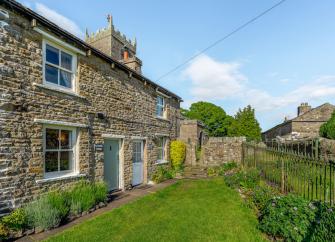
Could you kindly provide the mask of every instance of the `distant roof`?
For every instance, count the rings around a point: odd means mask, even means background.
[[[289,120],[284,121],[284,122],[277,125],[261,133],[264,134],[272,130],[287,124],[291,122],[306,122],[306,120],[303,121],[297,120],[311,112],[324,106],[329,105],[335,108],[335,106],[327,102],[328,103],[325,103],[316,107],[311,109],[308,111],[304,113],[299,116],[296,117]],[[309,122],[313,122],[311,119]],[[321,121],[316,121],[319,122]]]
[[[86,51],[91,50],[92,54],[96,55],[108,62],[115,63],[115,66],[121,69],[132,73],[132,76],[136,77],[141,80],[145,81],[150,84],[157,88],[162,92],[183,102],[182,98],[165,88],[161,86],[135,71],[123,64],[111,57],[105,54],[69,32],[63,29],[54,23],[14,0],[2,0],[3,3],[8,6],[10,10],[15,10],[31,18],[32,19],[36,19],[38,23],[43,25],[50,29],[54,33],[58,35],[63,36],[77,45]]]

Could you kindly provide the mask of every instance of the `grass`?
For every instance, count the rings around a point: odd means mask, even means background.
[[[257,219],[252,210],[249,209],[236,191],[229,188],[225,185],[222,177],[209,180],[190,180],[180,181],[169,187],[154,194],[142,198],[136,201],[96,217],[69,229],[48,239],[48,241],[144,241],[166,241],[255,241],[264,241],[262,234],[257,228]]]

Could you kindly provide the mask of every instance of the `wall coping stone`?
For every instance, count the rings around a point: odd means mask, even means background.
[[[209,137],[208,141],[211,142],[216,142],[231,141],[246,141],[246,137]]]
[[[73,127],[86,128],[90,127],[88,125],[79,123],[66,122],[62,121],[47,120],[43,119],[36,119],[35,117],[34,121],[35,123],[48,124],[55,125],[68,126]]]
[[[49,178],[45,178],[37,180],[36,181],[37,184],[41,184],[51,182],[63,180],[70,179],[85,177],[87,175],[85,174],[68,174],[66,175],[57,177]]]

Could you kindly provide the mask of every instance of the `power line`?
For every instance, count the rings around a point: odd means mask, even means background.
[[[219,39],[207,47],[202,50],[198,53],[192,56],[166,73],[159,77],[156,81],[158,81],[164,78],[177,70],[181,67],[188,63],[192,60],[199,56],[205,52],[212,48],[220,43],[233,35],[246,27],[268,13],[272,10],[284,3],[284,2],[288,0],[282,0],[277,3],[259,14],[253,18],[241,25],[223,37]]]

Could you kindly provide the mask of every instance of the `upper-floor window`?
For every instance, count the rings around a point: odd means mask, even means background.
[[[74,85],[75,87],[74,79],[75,81],[76,61],[76,55],[75,55],[59,46],[50,43],[44,40],[44,83],[50,85],[56,86],[63,89],[75,91]]]
[[[75,172],[75,166],[76,154],[75,150],[76,142],[76,129],[68,127],[46,126],[44,130],[44,165],[45,177],[52,177],[59,176],[67,174],[71,174]]]
[[[157,96],[156,105],[156,115],[159,117],[165,118],[165,102],[164,97],[161,96]]]

